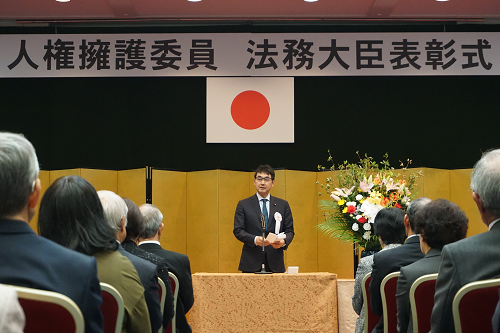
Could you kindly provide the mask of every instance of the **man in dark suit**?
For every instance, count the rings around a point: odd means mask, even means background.
[[[139,207],[143,216],[144,230],[144,234],[138,247],[163,258],[167,261],[168,268],[177,278],[179,282],[179,289],[178,298],[176,306],[176,330],[180,333],[188,333],[192,332],[191,328],[187,322],[185,315],[191,308],[194,302],[190,263],[187,255],[163,249],[160,244],[160,238],[164,228],[163,220],[163,216],[158,208],[150,204],[144,204]]]
[[[144,288],[144,296],[147,304],[151,326],[151,332],[157,332],[162,325],[162,315],[158,291],[158,283],[157,266],[124,250],[121,244],[126,237],[127,213],[127,207],[123,199],[112,191],[101,190],[97,192],[103,207],[105,217],[108,224],[116,233],[117,242],[119,243],[117,251],[130,260],[137,272]]]
[[[500,223],[496,223],[500,220],[500,148],[485,153],[476,164],[472,172],[470,187],[472,191],[472,198],[476,204],[482,220],[488,226],[489,231],[473,236],[445,246],[442,251],[442,262],[440,266],[436,283],[435,302],[431,318],[431,333],[455,333],[452,310],[452,303],[457,291],[467,283],[482,280],[495,278],[500,276]]]
[[[411,202],[408,207],[404,222],[407,238],[405,244],[393,249],[376,253],[373,259],[372,279],[369,286],[369,290],[371,299],[370,303],[373,311],[377,315],[381,317],[379,322],[372,331],[374,333],[382,333],[384,328],[383,325],[383,314],[382,301],[380,287],[383,279],[390,273],[399,271],[401,267],[408,265],[424,257],[420,249],[420,244],[419,235],[415,233],[416,227],[416,216],[423,207],[432,200],[428,198],[422,197]]]
[[[57,292],[65,295],[72,299],[79,307],[84,317],[86,333],[103,332],[103,320],[100,310],[102,300],[95,259],[68,249],[35,234],[28,224],[34,215],[41,190],[41,183],[38,178],[39,170],[38,160],[33,147],[30,142],[21,135],[9,133],[0,133],[0,245],[3,249],[0,253],[0,283]]]
[[[233,232],[236,238],[243,243],[242,252],[238,270],[245,272],[255,272],[261,270],[262,266],[262,247],[264,242],[265,252],[265,270],[269,271],[281,273],[285,272],[284,257],[283,251],[287,249],[294,237],[293,217],[288,202],[278,198],[270,196],[270,191],[275,183],[275,171],[268,165],[260,165],[254,173],[254,182],[257,192],[256,194],[239,202],[236,208]],[[271,243],[267,240],[267,235],[271,232],[277,235],[281,233],[286,237],[282,239],[277,239]],[[261,215],[265,222],[265,229],[266,239],[262,240],[262,225]]]
[[[418,214],[416,223],[417,231],[420,235],[420,245],[421,251],[425,254],[424,258],[400,269],[400,274],[397,284],[397,295],[396,293],[397,307],[398,332],[403,333],[413,333],[413,320],[411,312],[410,301],[409,296],[411,287],[418,278],[425,275],[437,273],[441,262],[441,250],[447,244],[463,239],[466,235],[468,224],[468,220],[465,214],[456,204],[444,199],[438,199],[427,204]]]

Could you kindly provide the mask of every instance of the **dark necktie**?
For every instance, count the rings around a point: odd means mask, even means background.
[[[267,199],[261,199],[263,205],[262,206],[262,214],[264,215],[265,221],[265,227],[267,231],[268,225],[268,220],[269,220],[268,216],[268,212],[266,202],[269,200]]]

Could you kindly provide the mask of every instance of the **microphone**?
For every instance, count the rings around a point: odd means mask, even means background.
[[[265,218],[264,214],[260,214],[260,217],[262,230],[265,230]]]

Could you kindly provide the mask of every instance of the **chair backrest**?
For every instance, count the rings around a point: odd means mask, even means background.
[[[60,333],[67,332],[83,333],[85,330],[84,318],[78,306],[67,296],[54,292],[22,287],[12,286],[17,292],[20,304],[24,311],[26,320],[25,333],[43,332]]]
[[[398,333],[397,328],[397,305],[396,301],[397,285],[397,281],[401,272],[394,272],[389,274],[383,279],[380,287],[381,289],[381,295],[382,301],[383,311],[384,333]]]
[[[426,333],[430,331],[430,323],[431,315],[434,303],[435,285],[438,274],[430,274],[422,276],[415,280],[410,289],[409,297],[413,324],[413,333],[424,332]]]
[[[121,333],[122,329],[124,314],[124,305],[122,297],[118,291],[112,286],[108,284],[104,283],[100,283],[102,299],[101,312],[103,316],[104,324],[104,333]]]
[[[479,281],[469,283],[462,287],[457,293],[454,298],[452,307],[453,311],[453,315],[456,333],[480,332],[483,333],[493,332],[491,321],[499,298],[498,292],[500,284],[500,279],[493,279],[489,280]]]
[[[364,333],[371,333],[373,329],[377,324],[380,320],[380,317],[373,313],[370,303],[369,285],[371,280],[371,272],[363,277],[362,284],[363,301],[364,307]]]
[[[158,290],[160,302],[161,311],[162,315],[164,312],[166,295],[165,291],[166,287],[162,279],[160,278],[158,278]],[[162,333],[163,331],[163,326],[161,326],[159,330],[159,333]]]
[[[169,272],[169,276],[174,299],[173,301],[174,305],[174,316],[168,327],[166,328],[165,332],[168,333],[175,333],[176,331],[176,315],[177,311],[176,307],[177,303],[179,288],[179,282],[177,278],[173,273]]]

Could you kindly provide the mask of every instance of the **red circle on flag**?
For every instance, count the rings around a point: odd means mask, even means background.
[[[249,90],[242,92],[235,97],[231,105],[231,115],[235,123],[240,127],[249,130],[257,129],[266,123],[270,114],[270,106],[268,101],[265,96],[258,92]]]

